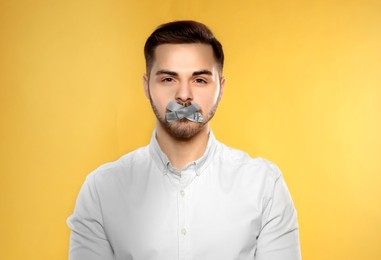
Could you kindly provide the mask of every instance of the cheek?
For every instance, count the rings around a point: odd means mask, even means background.
[[[201,95],[199,95],[199,97],[195,102],[199,103],[199,105],[205,109],[205,108],[208,110],[215,105],[218,99],[218,97],[219,93],[216,91],[212,91],[209,93],[204,93]]]
[[[155,92],[156,91],[151,91],[151,97],[153,104],[160,110],[158,111],[163,111],[171,100],[169,96],[163,91],[159,91]]]

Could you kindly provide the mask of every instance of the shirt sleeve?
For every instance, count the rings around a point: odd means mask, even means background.
[[[292,200],[285,182],[278,168],[274,167],[274,169],[277,174],[275,180],[270,182],[270,189],[272,194],[266,199],[267,201],[262,220],[262,228],[257,240],[256,260],[300,260],[301,257],[297,216]]]
[[[78,196],[73,214],[67,219],[67,224],[71,230],[69,256],[69,260],[113,260],[114,256],[112,248],[105,233],[99,199],[95,184],[95,174],[90,174],[83,185]]]

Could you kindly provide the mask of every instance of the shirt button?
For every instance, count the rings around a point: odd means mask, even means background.
[[[187,232],[185,228],[184,227],[181,231],[181,234],[185,236]]]
[[[183,198],[185,195],[185,191],[183,190],[181,190],[180,193]]]

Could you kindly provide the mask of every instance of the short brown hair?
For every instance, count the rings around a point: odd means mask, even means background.
[[[213,50],[214,56],[218,64],[220,76],[221,76],[223,68],[224,59],[224,55],[221,43],[217,40],[209,28],[205,25],[201,23],[195,21],[187,20],[182,21],[175,21],[160,25],[148,38],[145,44],[144,51],[145,58],[146,62],[146,70],[148,77],[151,70],[154,58],[154,52],[157,46],[164,44],[182,44],[199,43],[211,45]]]

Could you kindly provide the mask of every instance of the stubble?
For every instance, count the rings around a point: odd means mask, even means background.
[[[218,106],[218,100],[214,105],[211,110],[204,115],[203,111],[198,111],[203,115],[204,121],[200,123],[190,121],[186,118],[171,122],[167,122],[160,114],[157,108],[153,102],[150,96],[150,101],[152,109],[156,117],[160,124],[166,131],[169,135],[178,140],[184,141],[188,140],[192,138],[201,132],[201,131],[214,116]]]

